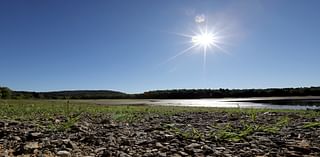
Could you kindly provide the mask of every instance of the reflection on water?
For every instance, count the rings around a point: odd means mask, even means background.
[[[320,109],[320,99],[316,100],[286,100],[254,99],[186,99],[188,100],[182,99],[176,99],[174,100],[151,100],[150,103],[154,105],[176,106],[183,106],[204,107],[214,107],[235,108],[257,108],[278,109]]]
[[[72,100],[74,101],[92,103],[102,105],[153,105],[176,106],[183,106],[206,107],[211,107],[234,108],[256,108],[279,109],[320,109],[320,96],[310,96],[308,97],[275,97],[253,98],[228,98],[206,99],[110,99],[88,100]]]

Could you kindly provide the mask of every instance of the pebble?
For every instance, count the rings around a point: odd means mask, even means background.
[[[249,119],[251,126],[250,116],[243,116],[233,121],[228,121],[228,116],[224,113],[218,113],[213,114],[209,112],[199,113],[179,113],[174,116],[158,116],[154,118],[145,119],[143,123],[138,121],[133,123],[113,122],[114,127],[110,127],[111,124],[101,123],[102,119],[111,120],[102,115],[98,116],[86,117],[84,123],[80,120],[74,128],[81,127],[85,132],[78,129],[58,132],[49,132],[41,128],[33,127],[28,128],[29,124],[19,123],[11,123],[5,128],[0,126],[0,150],[4,150],[3,153],[8,156],[17,156],[21,155],[32,156],[32,154],[42,152],[44,156],[52,156],[56,155],[61,157],[80,156],[117,156],[121,157],[138,156],[158,156],[163,157],[170,156],[175,157],[198,156],[258,156],[299,156],[304,155],[305,157],[316,156],[320,156],[319,140],[320,132],[318,128],[314,129],[304,129],[303,125],[311,119],[305,118],[300,118],[290,119],[292,122],[278,133],[256,132],[237,142],[225,140],[218,141],[217,137],[213,137],[217,131],[217,127],[226,125],[233,126],[237,130],[243,129],[240,121],[246,122]],[[283,113],[272,116],[262,113],[256,117],[260,124],[270,125],[276,122]],[[203,138],[193,138],[192,129],[195,128],[202,134]],[[161,127],[163,123],[170,123],[173,127]],[[218,121],[224,122],[215,126],[211,125]],[[180,134],[189,134],[190,138],[185,138]],[[65,122],[64,118],[59,118],[61,122]]]
[[[38,142],[28,142],[24,147],[24,149],[28,150],[32,149],[36,149],[40,148],[40,147]]]
[[[57,154],[58,156],[63,157],[71,157],[71,153],[67,151],[58,151]]]
[[[160,152],[157,154],[161,157],[166,157],[167,156],[166,153],[162,153]]]
[[[98,153],[107,149],[104,147],[100,147],[102,148],[98,148],[93,151],[96,153]]]
[[[165,147],[159,142],[156,142],[156,147],[161,148]]]
[[[29,134],[34,137],[38,137],[43,134],[40,132],[34,132]]]
[[[190,144],[186,146],[185,145],[185,149],[189,149],[196,148],[200,147],[201,145],[197,143],[194,143]]]

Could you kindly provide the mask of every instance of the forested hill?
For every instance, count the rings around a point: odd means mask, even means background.
[[[47,92],[41,93],[39,94],[43,94],[49,98],[52,97],[57,98],[61,98],[63,97],[73,99],[94,99],[113,98],[122,98],[127,96],[127,94],[121,92],[108,90],[76,90],[74,91],[65,91]]]
[[[187,89],[165,90],[161,90],[145,92],[143,94],[143,98],[162,99],[184,99],[189,98],[187,99],[206,98],[229,98],[252,97],[264,97],[287,96],[320,96],[320,87],[305,87],[301,88],[279,88],[257,89]]]
[[[3,99],[119,99],[123,98],[126,99],[130,98],[147,99],[185,99],[208,98],[223,98],[232,97],[236,98],[243,97],[261,97],[284,96],[320,96],[320,87],[314,87],[292,88],[279,88],[257,89],[184,89],[164,90],[160,90],[150,91],[142,93],[136,94],[127,94],[122,92],[107,90],[82,90],[66,91],[44,92],[13,91],[6,87],[0,87],[0,98]]]
[[[75,90],[73,91],[64,91],[44,92],[36,92],[16,91],[12,91],[11,98],[16,99],[64,99],[108,99],[112,98],[115,99],[126,98],[129,96],[126,94],[121,92],[108,90]]]

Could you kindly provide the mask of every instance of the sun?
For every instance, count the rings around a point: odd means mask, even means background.
[[[197,34],[191,37],[191,42],[195,45],[201,47],[205,50],[206,50],[217,44],[217,41],[218,43],[216,36],[212,33],[206,32],[202,32],[199,34]]]
[[[223,29],[208,25],[208,21],[206,19],[204,15],[198,17],[197,19],[196,17],[197,28],[199,28],[193,31],[192,30],[192,34],[188,34],[174,33],[173,31],[173,34],[187,38],[188,38],[189,42],[187,44],[191,45],[190,46],[183,50],[179,52],[175,55],[167,59],[164,63],[171,61],[180,56],[193,50],[193,49],[197,49],[196,51],[192,51],[199,53],[203,55],[203,68],[205,72],[205,70],[207,57],[207,53],[210,52],[220,52],[229,53],[221,46],[225,44],[224,42],[225,38],[224,31]]]

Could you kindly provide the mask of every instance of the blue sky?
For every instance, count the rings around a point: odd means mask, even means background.
[[[23,1],[1,0],[0,8],[0,86],[7,86],[15,90],[45,91],[83,89],[110,89],[133,93],[159,89],[188,88],[255,88],[316,86],[320,85],[319,61],[320,57],[320,1],[316,0],[303,1],[299,0],[251,0],[245,1],[231,0],[221,1],[205,0],[201,1],[187,0],[174,1],[124,0],[93,1],[85,0],[28,0]],[[200,49],[196,48],[172,60],[165,62],[171,57],[192,45],[190,38],[180,36],[174,33],[192,34],[201,24],[195,22],[195,16],[204,15],[208,27],[221,32],[221,46],[227,53],[216,48],[208,50],[205,69],[203,67],[203,53]]]

